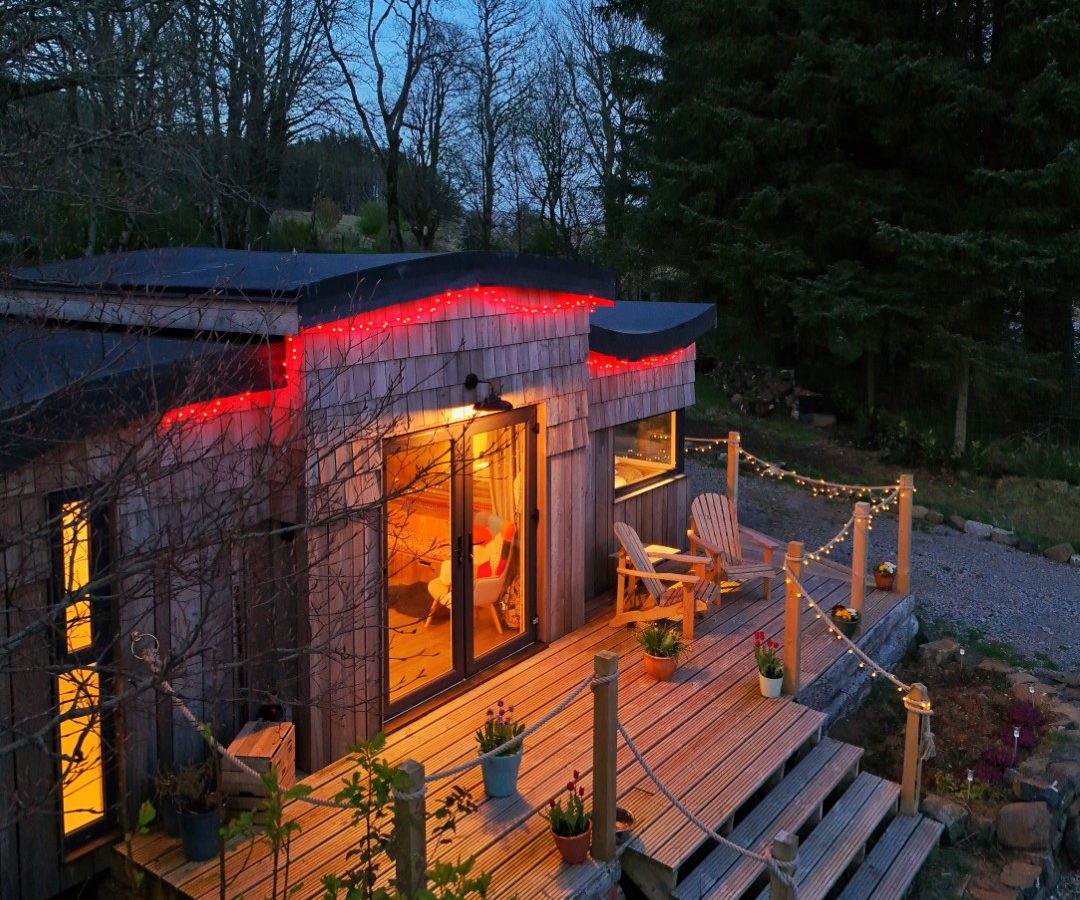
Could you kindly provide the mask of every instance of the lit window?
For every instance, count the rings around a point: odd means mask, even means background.
[[[57,599],[63,606],[63,640],[58,642],[62,652],[56,686],[58,710],[61,717],[59,732],[62,825],[65,842],[69,848],[96,834],[107,824],[107,781],[100,705],[102,698],[99,664],[100,623],[95,621],[94,578],[96,574],[92,540],[93,518],[85,500],[62,502],[58,507],[60,532],[57,544],[59,584]]]
[[[614,488],[618,491],[648,482],[682,469],[681,443],[678,439],[678,428],[677,413],[673,411],[619,425],[614,428]]]

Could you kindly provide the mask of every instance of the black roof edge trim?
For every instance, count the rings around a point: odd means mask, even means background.
[[[644,333],[637,331],[620,331],[616,324],[601,325],[594,321],[590,323],[589,346],[591,351],[628,361],[636,361],[650,357],[664,355],[689,346],[714,327],[716,323],[716,312],[714,304],[692,304],[701,308],[696,314],[675,324],[665,326],[660,318],[654,331]],[[613,316],[617,316],[619,304],[615,305]]]
[[[302,291],[298,303],[301,328],[332,321],[374,310],[476,286],[521,288],[592,296],[604,299],[614,299],[614,277],[609,270],[583,263],[525,255],[472,251],[437,255],[388,265],[327,279]]]

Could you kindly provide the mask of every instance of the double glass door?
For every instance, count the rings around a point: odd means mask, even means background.
[[[535,639],[534,611],[535,435],[533,411],[526,409],[477,419],[466,424],[413,435],[387,442],[385,457],[386,514],[385,701],[387,717],[396,715],[527,645]]]

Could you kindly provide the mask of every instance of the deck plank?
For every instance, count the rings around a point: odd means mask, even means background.
[[[733,789],[717,792],[706,776],[712,769],[743,766],[755,735],[773,735],[776,746],[788,746],[787,729],[809,728],[804,707],[792,718],[779,710],[791,702],[766,701],[756,695],[750,636],[756,629],[782,639],[784,600],[779,591],[766,603],[754,582],[728,594],[699,624],[694,649],[671,683],[658,684],[645,677],[632,631],[607,626],[611,606],[589,603],[600,615],[530,657],[449,698],[444,705],[389,733],[386,755],[389,759],[420,758],[429,772],[458,764],[476,755],[472,733],[492,700],[501,697],[514,704],[520,720],[534,721],[591,672],[595,653],[608,648],[621,654],[620,716],[648,761],[687,798],[711,815],[725,815],[757,788],[771,759],[755,767],[755,775],[711,780],[733,782]],[[575,767],[587,776],[591,767],[591,703],[588,691],[564,713],[527,741],[518,797],[495,801],[484,798],[479,771],[473,769],[453,782],[471,788],[479,809],[459,822],[459,832],[442,853],[451,859],[476,853],[479,870],[493,873],[493,898],[528,887],[531,896],[567,896],[604,873],[592,864],[569,871],[559,861],[544,822],[535,814],[558,790],[562,777]],[[348,812],[298,804],[287,811],[302,827],[293,844],[292,878],[304,881],[303,895],[318,895],[321,876],[347,868],[345,853],[353,842]],[[135,863],[178,896],[209,898],[219,895],[218,863],[186,863],[178,843],[155,834],[134,840]],[[696,839],[652,787],[626,748],[619,746],[619,797],[633,796],[644,833],[661,834],[655,823],[664,822],[684,836],[664,838],[676,858]],[[236,845],[227,855],[228,894],[262,895],[270,879],[268,848],[262,839]],[[807,684],[841,656],[842,650],[808,609],[799,618],[804,661],[803,684]],[[305,779],[318,797],[333,797],[352,765],[342,758]],[[810,574],[804,583],[825,607],[846,597],[848,586],[833,578]],[[868,628],[903,599],[899,595],[868,592],[865,613]],[[447,782],[430,786],[429,809],[451,788]]]

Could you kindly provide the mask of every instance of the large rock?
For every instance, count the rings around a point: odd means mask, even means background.
[[[957,531],[965,531],[967,522],[968,520],[960,516],[954,514],[949,516],[949,522]]]
[[[1063,792],[1070,790],[1074,792],[1080,791],[1080,762],[1063,760],[1049,763],[1047,767],[1047,777],[1052,781],[1056,781]]]
[[[1074,867],[1080,868],[1080,800],[1076,800],[1070,807],[1064,834],[1063,847],[1071,862]]]
[[[913,504],[911,511],[911,515],[913,519],[925,519],[929,511],[927,507],[917,504]]]
[[[1015,532],[998,528],[993,528],[990,535],[990,540],[995,543],[1007,546],[1014,547],[1018,545],[1019,540]]]
[[[1027,892],[1036,887],[1043,874],[1043,868],[1026,861],[1015,860],[1006,864],[1001,871],[1000,880],[1005,887],[1023,892]]]
[[[929,510],[924,518],[927,524],[936,526],[942,524],[944,520],[944,516],[939,511],[933,510]]]
[[[1051,845],[1051,816],[1045,802],[1017,802],[1005,805],[999,810],[996,830],[999,843],[1007,848],[1021,850],[1042,850],[1049,849]]]
[[[918,657],[921,662],[931,665],[941,667],[957,658],[959,645],[953,638],[943,638],[935,641],[920,645],[918,649]]]
[[[1044,556],[1054,561],[1061,563],[1069,563],[1072,557],[1076,552],[1070,543],[1065,542],[1047,548],[1044,552]]]
[[[942,824],[945,828],[944,839],[946,844],[956,843],[963,836],[966,829],[967,811],[963,806],[945,797],[929,792],[925,797],[922,804],[922,812],[927,816]]]
[[[1006,675],[1007,683],[1011,686],[1019,684],[1027,684],[1034,683],[1038,680],[1036,676],[1030,672],[1014,670]]]
[[[994,529],[992,525],[968,519],[965,523],[964,531],[981,539],[990,539]]]
[[[1067,723],[1070,728],[1080,729],[1080,705],[1074,702],[1067,702],[1056,700],[1050,704],[1050,711],[1059,718],[1059,720]]]

